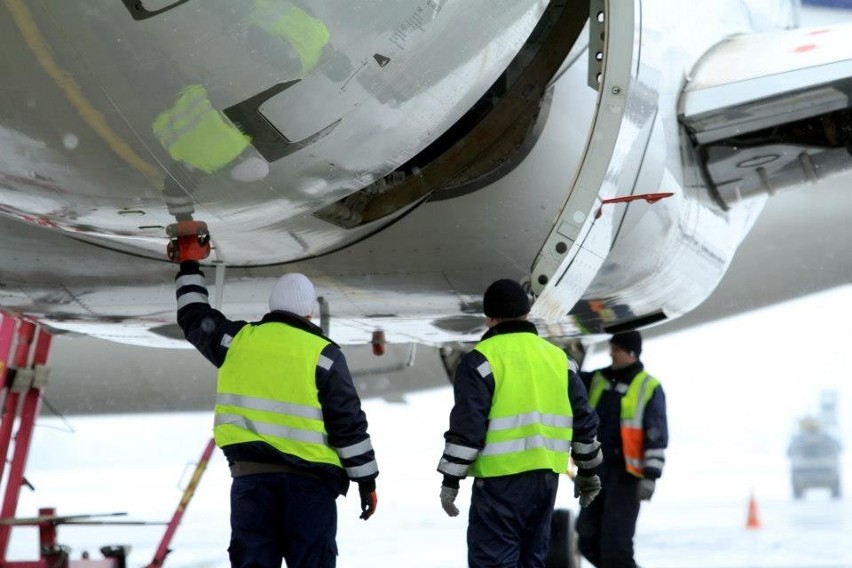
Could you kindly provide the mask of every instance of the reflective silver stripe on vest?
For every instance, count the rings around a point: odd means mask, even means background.
[[[176,280],[176,287],[179,288],[184,286],[195,285],[203,287],[206,287],[206,278],[199,274],[188,274],[180,276]]]
[[[484,456],[499,455],[523,451],[543,447],[551,451],[569,453],[570,451],[570,441],[564,440],[547,438],[540,435],[536,435],[518,439],[499,442],[488,443],[480,455]]]
[[[363,465],[354,467],[346,467],[345,469],[349,477],[353,479],[369,476],[378,472],[377,462],[374,460]]]
[[[445,445],[444,454],[448,456],[469,461],[474,461],[479,454],[479,449],[459,445],[447,442]]]
[[[196,292],[187,292],[189,293],[181,294],[177,299],[177,308],[180,309],[185,306],[194,303],[198,303],[209,304],[208,295]]]
[[[340,458],[345,459],[366,453],[373,450],[371,440],[368,438],[360,442],[343,448],[335,448]]]
[[[477,370],[483,379],[492,373],[492,369],[490,363],[487,361],[478,366]]]
[[[319,367],[326,370],[330,370],[333,364],[333,360],[323,355],[320,355],[317,365]]]
[[[233,336],[225,334],[222,338],[220,342],[220,345],[224,347],[230,347],[231,344],[233,340]]]
[[[543,414],[537,411],[512,416],[490,419],[488,430],[490,432],[507,430],[537,423],[548,427],[569,428],[573,428],[573,417],[550,414]]]
[[[217,414],[215,417],[215,426],[232,425],[238,426],[244,429],[260,435],[271,436],[287,439],[299,442],[327,445],[327,439],[325,435],[319,432],[294,428],[252,420],[245,417],[233,414]]]
[[[646,404],[645,396],[648,386],[651,381],[651,375],[646,374],[639,388],[636,408],[632,419],[622,421],[622,425],[627,427],[639,429],[643,428],[643,421],[644,411]]]
[[[457,477],[466,477],[471,464],[461,464],[450,461],[444,458],[442,458],[439,463],[438,470],[439,472],[448,474]]]
[[[627,465],[631,466],[637,469],[642,469],[643,462],[639,459],[637,459],[627,458],[625,455],[625,460]]]
[[[321,421],[323,417],[321,409],[315,407],[288,403],[265,399],[233,394],[221,393],[217,395],[217,405],[235,406],[248,409],[298,417]]]

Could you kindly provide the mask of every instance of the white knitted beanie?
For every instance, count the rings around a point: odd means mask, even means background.
[[[290,273],[282,276],[273,287],[269,300],[269,306],[271,311],[279,310],[291,312],[299,316],[311,316],[314,310],[316,299],[315,288],[309,279],[301,273]]]

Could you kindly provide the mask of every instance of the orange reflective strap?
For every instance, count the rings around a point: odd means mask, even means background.
[[[622,425],[621,432],[623,449],[627,472],[641,477],[643,470],[642,466],[643,462],[644,448],[644,434],[642,428],[635,428]]]

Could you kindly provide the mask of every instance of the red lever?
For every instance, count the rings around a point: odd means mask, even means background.
[[[658,193],[637,194],[633,195],[602,200],[601,205],[595,213],[595,220],[601,217],[603,205],[630,202],[638,200],[644,200],[649,203],[654,203],[665,198],[671,197],[675,193],[669,192],[662,192]]]
[[[170,261],[177,263],[187,260],[201,260],[208,257],[211,249],[209,232],[205,223],[201,221],[189,220],[170,225],[166,229],[167,234],[170,238],[167,248],[167,256]]]

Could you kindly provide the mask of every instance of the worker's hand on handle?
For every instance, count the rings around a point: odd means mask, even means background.
[[[639,501],[650,501],[651,498],[655,490],[655,480],[651,479],[644,478],[639,481],[637,489],[637,496]]]
[[[454,517],[459,515],[459,510],[454,503],[459,491],[458,488],[450,487],[442,484],[440,495],[441,506],[449,517]]]
[[[600,492],[601,488],[601,482],[598,475],[578,475],[574,478],[574,496],[579,498],[580,506],[584,508],[590,504]]]
[[[359,482],[359,491],[361,502],[361,513],[359,517],[360,519],[367,520],[375,513],[377,506],[378,499],[375,486],[375,481],[371,481]]]

